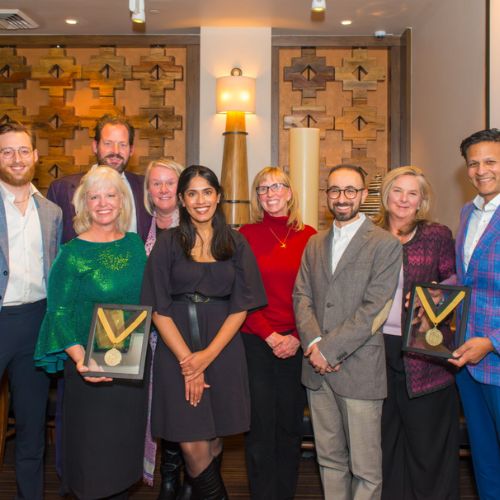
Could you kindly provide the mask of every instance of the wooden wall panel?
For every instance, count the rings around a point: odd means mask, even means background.
[[[293,127],[320,127],[320,180],[319,191],[320,209],[319,224],[322,229],[332,221],[326,205],[324,191],[327,172],[332,166],[342,163],[353,163],[362,166],[368,173],[368,182],[378,185],[381,176],[387,171],[389,164],[389,91],[387,76],[389,72],[389,51],[387,47],[368,48],[342,47],[279,47],[278,52],[278,88],[279,110],[278,131],[279,164],[288,169],[289,139],[289,129]],[[373,203],[374,198],[370,197],[372,203],[363,208],[370,214],[378,208]]]
[[[67,174],[84,171],[95,161],[90,147],[96,120],[105,113],[119,113],[125,115],[136,128],[135,152],[128,167],[131,171],[142,173],[150,160],[160,156],[169,156],[184,165],[186,161],[186,99],[187,89],[186,80],[187,46],[120,47],[110,46],[82,47],[0,47],[0,121],[18,120],[32,127],[36,135],[40,158],[35,179],[37,186],[44,192],[54,179]]]

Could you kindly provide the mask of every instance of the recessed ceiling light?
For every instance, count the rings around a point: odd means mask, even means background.
[[[69,18],[65,20],[66,23],[70,25],[74,25],[78,24],[78,20],[77,19]]]
[[[341,24],[345,26],[353,24],[352,23],[352,21],[347,19],[346,20],[342,20],[341,23]]]

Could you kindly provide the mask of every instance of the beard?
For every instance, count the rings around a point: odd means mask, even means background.
[[[97,156],[98,165],[105,165],[116,170],[119,173],[123,173],[127,166],[128,162],[128,158],[126,158],[120,154],[111,153],[105,156]],[[117,160],[121,160],[118,164]]]
[[[33,164],[26,169],[23,173],[17,174],[11,172],[8,168],[0,166],[0,179],[7,184],[12,186],[19,187],[27,184],[31,182],[34,176],[35,172],[35,165]],[[13,166],[20,165],[27,166],[23,163],[17,163]]]
[[[329,206],[330,211],[333,215],[335,219],[341,222],[345,222],[354,219],[357,215],[359,211],[359,206],[360,205],[356,206],[352,203],[337,203],[330,207]],[[339,207],[350,207],[352,210],[345,212],[340,212],[336,209]]]

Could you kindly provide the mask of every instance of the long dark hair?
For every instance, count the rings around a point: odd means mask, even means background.
[[[211,254],[217,260],[226,260],[232,257],[235,249],[235,246],[231,228],[227,225],[225,216],[222,210],[221,203],[219,203],[216,208],[212,221],[213,234],[211,244]],[[205,179],[208,183],[220,196],[220,201],[223,202],[223,191],[217,177],[212,170],[204,166],[198,165],[191,165],[182,172],[179,178],[177,189],[177,198],[183,198],[185,193],[189,188],[190,183],[193,178],[198,177]],[[179,208],[179,225],[175,230],[179,237],[180,244],[187,258],[192,259],[191,252],[195,244],[197,231],[186,208],[181,205]]]

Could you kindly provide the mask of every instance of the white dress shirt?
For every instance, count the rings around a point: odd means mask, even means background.
[[[33,195],[39,191],[31,184],[28,204],[24,216],[15,205],[15,195],[0,183],[4,203],[8,234],[9,262],[9,277],[3,303],[4,306],[12,306],[35,302],[46,298],[46,285],[44,277],[43,250],[41,224]]]
[[[500,204],[500,193],[489,202],[487,204],[481,196],[477,195],[473,201],[475,208],[472,213],[468,225],[464,247],[464,264],[466,272],[475,248],[491,219],[494,213]]]

